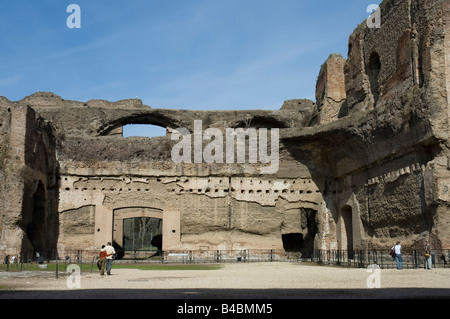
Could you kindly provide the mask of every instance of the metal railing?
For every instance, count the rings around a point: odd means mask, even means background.
[[[286,261],[286,254],[284,250],[264,249],[245,249],[243,250],[190,250],[168,251],[163,251],[161,255],[162,255],[164,262],[202,263],[216,263],[239,262],[255,262],[278,261]]]
[[[396,263],[393,257],[390,256],[390,249],[352,250],[354,251],[340,250],[321,250],[317,249],[313,250],[306,249],[297,251],[290,251],[271,249],[246,249],[244,250],[185,250],[150,252],[146,256],[146,253],[141,251],[133,256],[141,255],[141,260],[158,262],[185,263],[216,263],[239,262],[265,262],[270,261],[305,262],[311,262],[319,264],[325,264],[356,267],[366,267],[372,264],[376,264],[383,268],[396,268]],[[425,255],[423,251],[419,249],[406,249],[402,251],[403,268],[420,268],[425,266]],[[437,268],[450,268],[450,249],[433,250],[431,255],[432,267]],[[137,260],[132,258],[125,258],[122,260]]]
[[[305,249],[297,251],[290,251],[271,249],[243,249],[241,250],[182,250],[160,251],[133,251],[119,252],[117,262],[171,263],[215,263],[248,262],[270,262],[274,261],[291,262],[310,262],[325,265],[335,265],[349,267],[366,267],[375,264],[382,268],[396,268],[396,262],[390,255],[390,249],[350,250],[313,250]],[[46,264],[55,264],[59,271],[64,271],[68,264],[91,265],[94,270],[99,254],[99,250],[69,250],[65,251],[41,253],[39,256],[27,254],[9,254],[7,259],[5,253],[0,250],[0,256],[3,260],[3,266],[0,270],[31,270],[30,265],[41,265],[44,270]],[[403,269],[423,268],[425,264],[425,255],[423,250],[419,249],[402,249]],[[432,249],[431,258],[433,268],[450,268],[450,249]]]
[[[343,250],[315,250],[313,256],[312,261],[321,264],[329,264],[364,268],[369,266],[375,264],[382,268],[388,269],[397,267],[395,259],[390,255],[391,249],[373,249],[371,250],[355,250],[351,251]],[[424,250],[420,249],[404,249],[401,253],[403,268],[410,269],[424,268],[426,259]],[[433,268],[450,268],[450,249],[437,249],[431,251],[431,263]]]

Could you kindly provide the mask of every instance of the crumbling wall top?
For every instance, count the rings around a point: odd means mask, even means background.
[[[44,92],[38,91],[22,99],[18,103],[22,104],[26,104],[32,107],[37,107],[35,108],[44,107],[78,107],[82,108],[91,107],[101,108],[124,109],[147,109],[151,107],[143,104],[141,100],[136,98],[134,99],[125,99],[114,102],[112,102],[100,99],[92,99],[86,102],[82,102],[70,100],[65,100],[60,96],[52,92]]]

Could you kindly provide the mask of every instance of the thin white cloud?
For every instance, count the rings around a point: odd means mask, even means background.
[[[276,92],[282,86],[291,81],[301,82],[303,74],[301,69],[287,73],[286,69],[297,60],[303,59],[305,55],[313,52],[323,46],[323,42],[310,43],[306,46],[288,47],[280,47],[275,50],[270,50],[250,61],[235,65],[225,74],[219,65],[217,70],[208,68],[185,74],[151,88],[144,100],[152,104],[159,103],[164,107],[187,107],[191,106],[198,107],[193,103],[198,103],[204,106],[215,107],[249,107],[248,102],[252,100],[260,100],[261,95],[270,95]],[[277,101],[274,95],[271,101],[265,101],[265,105],[253,105],[259,108],[280,108],[283,101]],[[273,92],[267,92],[268,83],[272,84]],[[233,101],[233,105],[223,105],[224,101]],[[298,79],[286,78],[286,76],[295,77],[298,75]],[[165,97],[159,98],[158,93]],[[295,98],[304,98],[302,95]],[[161,107],[156,104],[152,107]]]
[[[14,84],[18,82],[23,78],[22,75],[17,74],[9,77],[4,78],[0,78],[0,86],[6,86]]]
[[[44,52],[40,55],[34,55],[28,59],[23,59],[16,63],[8,64],[4,64],[0,66],[0,70],[16,69],[23,68],[29,68],[33,67],[37,65],[44,65],[50,62],[53,63],[58,60],[64,59],[67,60],[71,57],[76,56],[82,57],[85,56],[89,56],[88,53],[112,42],[119,37],[124,35],[127,31],[123,30],[98,39],[96,39],[91,41],[80,45],[67,48],[52,52]]]

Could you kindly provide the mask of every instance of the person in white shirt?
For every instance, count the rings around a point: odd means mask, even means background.
[[[399,240],[394,247],[391,248],[394,249],[395,253],[395,260],[397,265],[397,269],[402,269],[402,264],[401,247]]]
[[[426,241],[425,248],[425,269],[431,269],[432,264],[431,251],[431,247],[429,241]]]
[[[116,253],[114,248],[111,244],[111,242],[108,242],[106,247],[103,249],[101,250],[106,252],[106,267],[107,275],[111,275],[112,264],[113,262],[114,256]]]

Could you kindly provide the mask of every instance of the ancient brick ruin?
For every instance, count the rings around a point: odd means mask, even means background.
[[[279,110],[219,111],[197,111],[152,108],[135,99],[112,102],[97,99],[86,102],[68,101],[50,92],[37,92],[19,101],[0,97],[0,231],[0,253],[5,254],[66,251],[97,249],[109,240],[124,246],[124,230],[127,219],[144,217],[163,222],[156,225],[162,240],[159,248],[168,251],[211,249],[275,249],[279,250],[385,248],[398,239],[406,246],[422,245],[425,239],[431,239],[435,247],[450,248],[450,153],[449,146],[450,66],[450,3],[445,0],[385,0],[381,5],[381,28],[369,28],[364,20],[349,37],[348,59],[333,53],[321,68],[316,87],[316,100],[288,100]],[[173,163],[170,153],[176,142],[169,137],[179,127],[193,131],[193,120],[201,120],[204,128],[279,128],[279,170],[274,174],[261,174],[262,163]],[[167,128],[167,136],[148,138],[124,138],[120,132],[125,124],[152,124]]]

